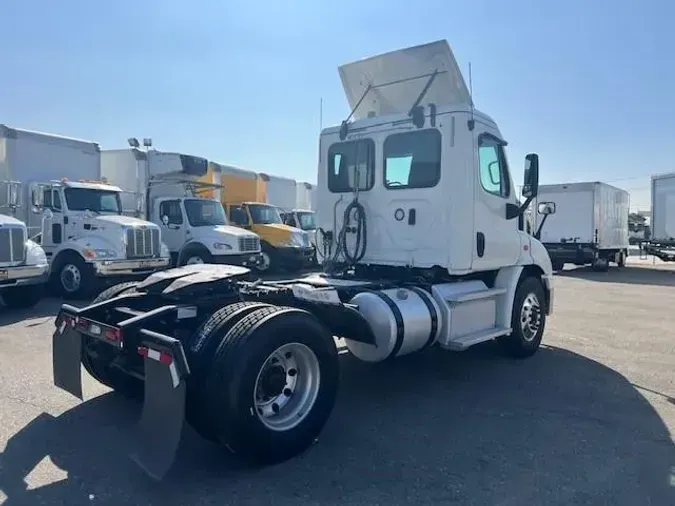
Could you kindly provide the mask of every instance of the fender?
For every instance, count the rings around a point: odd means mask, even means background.
[[[201,240],[197,239],[191,239],[182,246],[177,255],[176,261],[179,263],[185,250],[191,247],[195,247],[205,249],[210,255],[214,254],[204,244]]]
[[[85,262],[90,263],[96,259],[86,257],[84,249],[101,250],[109,250],[115,252],[115,256],[107,259],[124,259],[125,255],[119,250],[120,245],[116,245],[100,236],[94,235],[67,241],[58,246],[52,256],[51,266],[55,265],[57,261],[65,251],[77,253]]]
[[[499,270],[495,280],[494,287],[507,290],[502,296],[497,298],[496,305],[496,326],[510,328],[512,324],[512,312],[515,295],[515,293],[525,267],[521,265],[514,265],[516,266],[505,267]]]

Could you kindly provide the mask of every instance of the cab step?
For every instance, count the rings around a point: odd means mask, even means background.
[[[484,342],[489,341],[501,336],[508,335],[511,333],[511,328],[496,327],[491,329],[475,332],[458,337],[441,344],[442,348],[453,351],[463,351],[474,345]]]

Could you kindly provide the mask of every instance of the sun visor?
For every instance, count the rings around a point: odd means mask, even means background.
[[[345,94],[352,110],[356,108],[354,119],[408,112],[424,89],[432,75],[436,74],[420,105],[432,103],[438,105],[471,105],[471,96],[455,58],[446,39],[436,42],[394,51],[343,65],[338,68]],[[371,88],[363,100],[359,102],[370,85]]]

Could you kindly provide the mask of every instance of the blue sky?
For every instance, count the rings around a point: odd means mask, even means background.
[[[559,3],[539,0],[416,0],[267,1],[197,0],[186,2],[167,0],[96,2],[89,0],[3,2],[0,19],[0,123],[98,141],[104,148],[123,147],[128,136],[151,136],[159,149],[182,151],[249,168],[315,182],[320,101],[323,97],[323,126],[337,124],[349,113],[336,69],[339,64],[386,51],[444,38],[448,40],[463,70],[471,61],[475,104],[496,119],[509,144],[509,157],[516,183],[520,182],[524,154],[533,151],[540,153],[542,183],[603,180],[631,190],[633,205],[645,209],[649,202],[649,174],[675,170],[675,164],[666,147],[675,141],[675,30],[675,3],[662,0],[573,0]]]

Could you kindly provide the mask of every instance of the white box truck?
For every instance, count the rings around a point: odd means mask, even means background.
[[[575,183],[540,185],[537,203],[537,236],[549,252],[554,270],[562,270],[565,264],[590,265],[596,270],[607,270],[610,262],[615,262],[621,267],[625,265],[629,246],[628,226],[629,204],[629,195],[627,191],[602,182],[579,182]],[[545,214],[554,205],[555,214]]]
[[[48,262],[44,251],[41,246],[29,238],[26,225],[15,216],[22,206],[21,198],[22,194],[20,181],[0,181],[0,294],[5,305],[10,308],[28,308],[34,306],[41,299],[48,274]],[[4,163],[0,159],[0,170],[4,170]]]
[[[654,175],[651,179],[651,235],[649,241],[643,244],[643,250],[648,254],[655,256],[663,261],[675,261],[675,172],[666,174]]]
[[[120,278],[143,276],[167,267],[169,262],[168,250],[162,245],[159,226],[135,218],[123,216],[121,212],[121,189],[101,181],[100,166],[100,149],[97,143],[0,125],[0,138],[3,150],[2,169],[3,179],[20,181],[24,190],[23,201],[33,204],[22,207],[16,217],[27,225],[29,237],[42,246],[50,263],[50,283],[55,291],[67,298],[83,299],[98,287],[98,281],[120,280]]]
[[[221,186],[200,181],[207,173],[208,161],[204,158],[183,154],[131,148],[131,149],[102,150],[102,175],[128,192],[124,202],[125,213],[134,213],[162,227],[162,236],[172,258],[172,265],[184,265],[202,263],[215,263],[255,267],[262,262],[260,239],[255,233],[241,228],[229,225],[219,196],[214,199],[200,197],[200,190],[214,189],[219,193]]]

